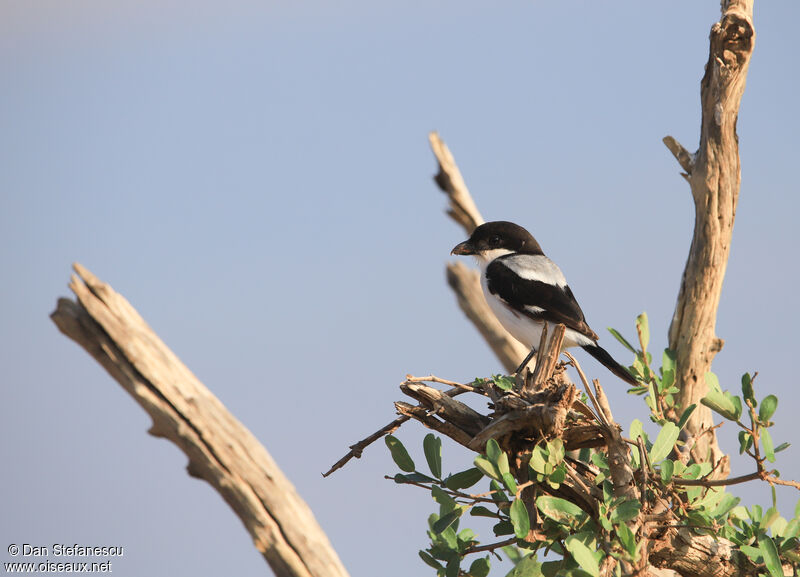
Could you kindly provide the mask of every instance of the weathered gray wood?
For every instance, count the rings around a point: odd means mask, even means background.
[[[171,440],[188,456],[188,473],[210,483],[233,509],[243,522],[254,542],[278,577],[346,577],[347,573],[311,511],[262,445],[191,372],[159,338],[125,299],[77,263],[70,287],[79,300],[60,299],[51,317],[61,331],[88,351],[151,416],[153,423],[150,433]]]
[[[727,459],[719,448],[714,430],[704,434],[713,424],[711,410],[699,403],[707,389],[704,377],[724,343],[715,333],[716,317],[728,259],[740,186],[740,163],[736,124],[755,38],[753,23],[753,0],[722,0],[722,18],[711,28],[709,57],[701,84],[702,117],[699,149],[691,155],[673,137],[666,137],[665,142],[680,164],[690,185],[695,207],[695,224],[693,237],[669,333],[669,347],[676,352],[676,383],[680,390],[680,411],[692,404],[698,405],[687,425],[687,432],[699,439],[693,452],[696,460],[706,460],[710,450],[712,463],[726,459],[716,470],[724,476],[728,473]]]

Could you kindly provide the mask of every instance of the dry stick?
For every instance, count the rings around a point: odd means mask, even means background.
[[[723,479],[686,479],[674,478],[670,481],[674,484],[684,486],[694,486],[713,487],[733,485],[742,483],[758,479],[766,479],[767,475],[763,472],[756,472],[738,477]],[[800,489],[800,484],[796,486]]]
[[[463,446],[468,447],[472,437],[451,423],[442,421],[431,415],[429,411],[419,406],[415,406],[398,400],[395,405],[397,411],[402,414],[410,417],[420,422],[427,427],[444,434]]]
[[[605,417],[596,397],[591,390],[586,376],[576,359],[567,351],[563,351],[563,354],[569,359],[571,364],[575,367],[584,386],[585,390],[593,405],[596,413],[594,417],[598,422],[607,427],[609,424]]]
[[[643,511],[649,509],[649,502],[647,499],[647,493],[646,489],[648,485],[649,478],[648,477],[649,467],[646,466],[647,458],[643,439],[641,436],[636,439],[639,452],[640,464],[640,469],[642,472],[641,495],[641,500],[644,506]]]
[[[381,428],[374,433],[349,447],[351,450],[335,463],[327,472],[323,473],[323,477],[326,477],[342,467],[353,458],[360,458],[364,449],[371,444],[382,437],[395,431],[403,424],[408,421],[411,417],[406,415],[402,415]],[[456,387],[442,392],[447,396],[454,397],[468,391],[477,392],[474,388],[469,386],[439,378],[432,375],[425,377],[412,377],[408,375],[405,382],[421,382],[425,381],[436,382],[455,386]]]
[[[468,190],[461,174],[449,149],[436,132],[431,132],[428,137],[433,152],[437,159],[439,169],[434,179],[439,188],[448,195],[450,206],[447,214],[462,226],[468,236],[478,226],[484,222]]]
[[[440,481],[430,482],[428,484],[407,479],[405,479],[401,484],[406,484],[429,490],[434,484],[445,488],[448,493],[469,502],[473,504],[480,503],[495,503],[495,501],[487,496],[499,491],[492,491],[482,494],[470,494],[459,491],[446,488],[446,484]],[[395,476],[385,475],[383,479],[395,481]]]
[[[353,458],[360,458],[364,449],[377,440],[384,436],[392,433],[400,427],[404,423],[408,421],[410,417],[404,415],[395,419],[369,436],[354,444],[349,447],[351,450],[334,464],[328,471],[322,474],[323,477],[327,477],[337,470],[341,468]]]
[[[77,263],[70,287],[78,298],[78,302],[61,298],[51,317],[61,331],[88,351],[149,414],[154,422],[149,433],[169,439],[189,457],[188,472],[193,476],[206,480],[236,512],[275,574],[280,577],[345,577],[347,573],[310,510],[261,444],[191,372],[157,336],[128,301]]]
[[[542,331],[541,339],[537,361],[532,378],[525,385],[522,390],[523,396],[532,394],[541,389],[544,383],[553,373],[561,350],[566,328],[564,324],[559,324],[554,328],[553,335],[548,343],[546,323]]]

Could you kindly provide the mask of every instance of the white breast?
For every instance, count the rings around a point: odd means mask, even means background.
[[[485,270],[488,263],[479,260],[481,268],[481,285],[486,302],[493,313],[504,328],[517,340],[527,348],[538,348],[540,343],[542,328],[545,321],[536,321],[524,314],[514,310],[500,299],[489,291]],[[565,334],[563,348],[595,344],[588,337],[567,327]],[[548,322],[548,335],[553,335],[554,324]],[[553,264],[554,268],[564,285],[563,276],[557,266]],[[556,275],[551,268],[549,269],[550,274]],[[543,272],[548,270],[546,267],[542,267]],[[548,263],[553,263],[544,257]],[[540,277],[535,280],[544,280]]]

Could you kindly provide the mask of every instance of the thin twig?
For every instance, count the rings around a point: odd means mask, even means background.
[[[771,484],[774,484],[793,487],[800,490],[800,485],[797,481],[785,480],[778,478],[771,474],[770,474],[763,478]]]
[[[467,549],[464,553],[464,555],[481,552],[487,551],[492,552],[496,549],[511,545],[517,542],[517,537],[513,537],[503,541],[491,544],[489,544]],[[540,540],[545,540],[545,537],[542,535]],[[540,534],[535,533],[538,538]]]
[[[429,482],[430,486],[422,482],[408,480],[404,480],[401,484],[406,484],[430,490],[431,486],[436,485],[444,488],[448,492],[456,497],[469,501],[473,504],[481,502],[490,503],[494,503],[493,499],[485,497],[485,495],[490,495],[498,491],[491,491],[487,493],[478,495],[473,495],[450,489],[446,487],[445,481],[439,481],[437,480]],[[394,481],[394,477],[389,475],[384,475],[384,479]]]
[[[401,415],[369,436],[349,447],[351,450],[334,464],[327,472],[323,473],[323,477],[326,477],[342,467],[353,458],[360,458],[362,453],[365,448],[380,438],[395,431],[403,424],[409,420],[409,416]],[[407,374],[406,381],[416,382],[420,379],[450,385],[456,387],[442,392],[447,396],[454,397],[468,391],[474,392],[474,388],[430,375],[423,377],[414,377]]]
[[[640,462],[640,469],[642,473],[641,493],[640,497],[645,511],[649,509],[649,502],[647,498],[647,489],[649,478],[649,469],[647,461],[647,457],[643,439],[640,435],[636,440],[639,452]]]
[[[724,479],[687,479],[673,478],[671,482],[676,485],[689,486],[697,486],[710,487],[734,485],[758,479],[763,479],[767,480],[767,475],[763,472],[757,471],[750,474],[732,478]],[[800,489],[800,484],[795,485]]]
[[[576,359],[567,351],[563,351],[563,354],[569,359],[571,364],[575,367],[584,386],[585,390],[595,409],[595,419],[600,423],[608,427],[608,423],[604,418],[598,402],[590,388],[587,378]]]

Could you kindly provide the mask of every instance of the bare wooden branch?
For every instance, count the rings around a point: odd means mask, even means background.
[[[454,220],[462,226],[468,235],[478,226],[484,222],[469,192],[461,174],[449,149],[436,132],[430,132],[429,139],[432,150],[438,161],[439,169],[434,179],[440,189],[448,195],[450,205],[448,213]]]
[[[699,150],[692,156],[670,136],[664,140],[687,174],[695,206],[695,224],[694,233],[669,333],[669,345],[676,353],[676,383],[680,389],[680,412],[693,403],[698,405],[686,427],[692,436],[712,425],[711,410],[698,403],[708,390],[704,378],[724,342],[715,335],[716,318],[729,252],[740,186],[740,165],[736,127],[739,109],[755,39],[755,33],[752,20],[753,0],[723,0],[721,19],[711,28],[709,57],[701,84],[702,119]],[[723,456],[713,433],[702,437],[695,448],[694,457],[699,461],[707,460],[710,451],[711,462],[717,463]],[[724,466],[722,476],[728,472]]]
[[[51,317],[61,331],[88,351],[151,416],[153,423],[150,433],[168,439],[177,445],[189,459],[188,469],[191,475],[204,479],[215,488],[240,518],[275,574],[280,577],[315,577],[346,576],[347,572],[308,507],[262,445],[191,372],[158,337],[125,299],[83,267],[76,263],[70,287],[77,297],[77,302],[62,297]]]
[[[545,324],[542,331],[541,339],[539,349],[539,355],[532,375],[524,385],[521,392],[524,397],[532,394],[541,389],[546,380],[552,375],[560,355],[564,338],[566,328],[564,324],[559,324],[554,328],[552,337],[550,337],[550,345],[546,346],[548,337],[547,332],[547,325]]]
[[[334,464],[323,476],[326,477],[342,467],[353,458],[360,458],[362,453],[365,448],[377,440],[384,436],[392,433],[411,418],[417,418],[412,415],[412,411],[397,409],[402,415],[395,419],[374,433],[349,447],[351,450]],[[450,385],[454,387],[441,393],[450,397],[454,397],[466,392],[481,392],[472,386],[464,384],[430,375],[422,377],[414,377],[407,374],[406,379],[401,386],[408,384],[427,382],[432,382]],[[428,412],[423,409],[423,412]]]
[[[475,435],[489,422],[489,418],[479,413],[470,407],[448,396],[437,389],[418,383],[403,383],[400,388],[406,394],[417,400],[430,411],[446,416],[446,420],[452,423],[470,435]]]
[[[430,429],[437,431],[449,437],[463,446],[468,446],[472,437],[451,423],[446,421],[441,421],[424,408],[407,403],[398,401],[395,405],[396,410],[402,415],[418,421]]]

